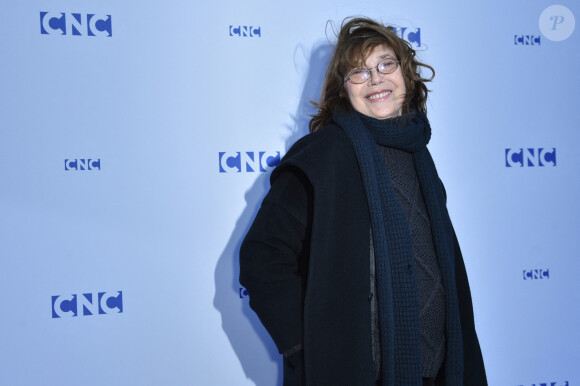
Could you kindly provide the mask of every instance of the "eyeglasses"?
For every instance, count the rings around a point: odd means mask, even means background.
[[[378,73],[384,74],[388,74],[392,73],[397,69],[400,62],[392,58],[386,58],[379,62],[377,66],[373,68],[356,68],[349,73],[346,78],[344,82],[350,81],[355,84],[360,84],[364,83],[371,78],[371,70],[376,69]]]

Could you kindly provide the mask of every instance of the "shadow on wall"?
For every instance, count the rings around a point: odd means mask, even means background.
[[[213,306],[222,314],[222,326],[244,370],[246,377],[254,382],[258,386],[282,385],[282,358],[272,340],[254,312],[249,307],[248,296],[239,283],[239,249],[242,241],[253,221],[261,203],[269,188],[269,173],[264,173],[259,175],[253,185],[245,194],[246,206],[236,223],[235,227],[216,265],[215,276],[216,289]],[[308,133],[309,115],[315,112],[309,100],[318,100],[326,68],[332,54],[333,47],[326,41],[315,45],[308,60],[308,69],[296,115],[292,116],[294,124],[288,127],[290,133],[286,141],[286,150],[301,137]],[[295,54],[300,51],[302,47],[297,47]]]

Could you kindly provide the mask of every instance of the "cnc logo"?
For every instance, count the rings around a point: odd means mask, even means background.
[[[557,165],[556,160],[556,148],[509,148],[505,150],[505,163],[506,167],[538,167],[551,166],[555,167]]]
[[[520,46],[537,46],[541,45],[541,36],[539,35],[514,35],[514,44]]]
[[[229,25],[229,36],[246,37],[261,37],[261,26],[253,26],[233,25]]]
[[[280,151],[261,151],[259,152],[219,152],[219,173],[235,173],[246,172],[250,173],[255,172],[267,172],[272,170],[280,163]]]
[[[50,35],[94,36],[112,37],[112,22],[111,15],[75,13],[53,12],[40,12],[40,22],[41,34]]]
[[[239,287],[239,295],[240,299],[247,298],[249,297],[249,293],[248,292],[245,288],[241,287]]]
[[[562,381],[560,382],[548,382],[536,383],[529,385],[524,385],[522,384],[517,386],[569,386],[569,382],[567,381]]]
[[[533,269],[531,270],[523,270],[523,280],[538,280],[549,279],[550,277],[549,269]]]
[[[575,18],[573,13],[567,7],[560,5],[553,5],[546,8],[541,14],[539,20],[539,25],[541,33],[549,40],[558,42],[565,40],[571,36],[575,28]]]
[[[115,291],[113,292],[103,292],[52,296],[52,318],[66,318],[80,316],[98,315],[119,313],[123,313],[123,304],[122,291]]]
[[[400,28],[391,27],[392,30],[401,38],[409,42],[414,48],[421,47],[421,29],[419,28],[414,29],[406,27],[398,27]]]
[[[73,170],[78,171],[101,170],[101,159],[93,159],[87,158],[89,159],[65,159],[64,161],[65,167],[65,171],[69,171]]]

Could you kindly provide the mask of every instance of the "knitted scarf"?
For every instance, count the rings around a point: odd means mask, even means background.
[[[381,349],[382,382],[383,386],[410,385],[422,385],[421,342],[417,286],[413,251],[409,226],[377,144],[395,148],[412,153],[414,162],[430,221],[432,234],[445,291],[446,313],[446,332],[445,385],[463,385],[463,355],[459,309],[455,279],[453,233],[451,222],[446,207],[444,192],[433,161],[426,146],[431,137],[431,128],[425,115],[415,110],[409,115],[380,121],[365,125],[357,112],[342,112],[333,114],[333,121],[343,129],[352,144],[359,164],[370,213],[375,260]]]

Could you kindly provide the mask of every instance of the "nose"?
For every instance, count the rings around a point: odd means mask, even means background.
[[[370,80],[372,85],[375,85],[381,83],[383,79],[383,75],[374,68],[370,70]]]

